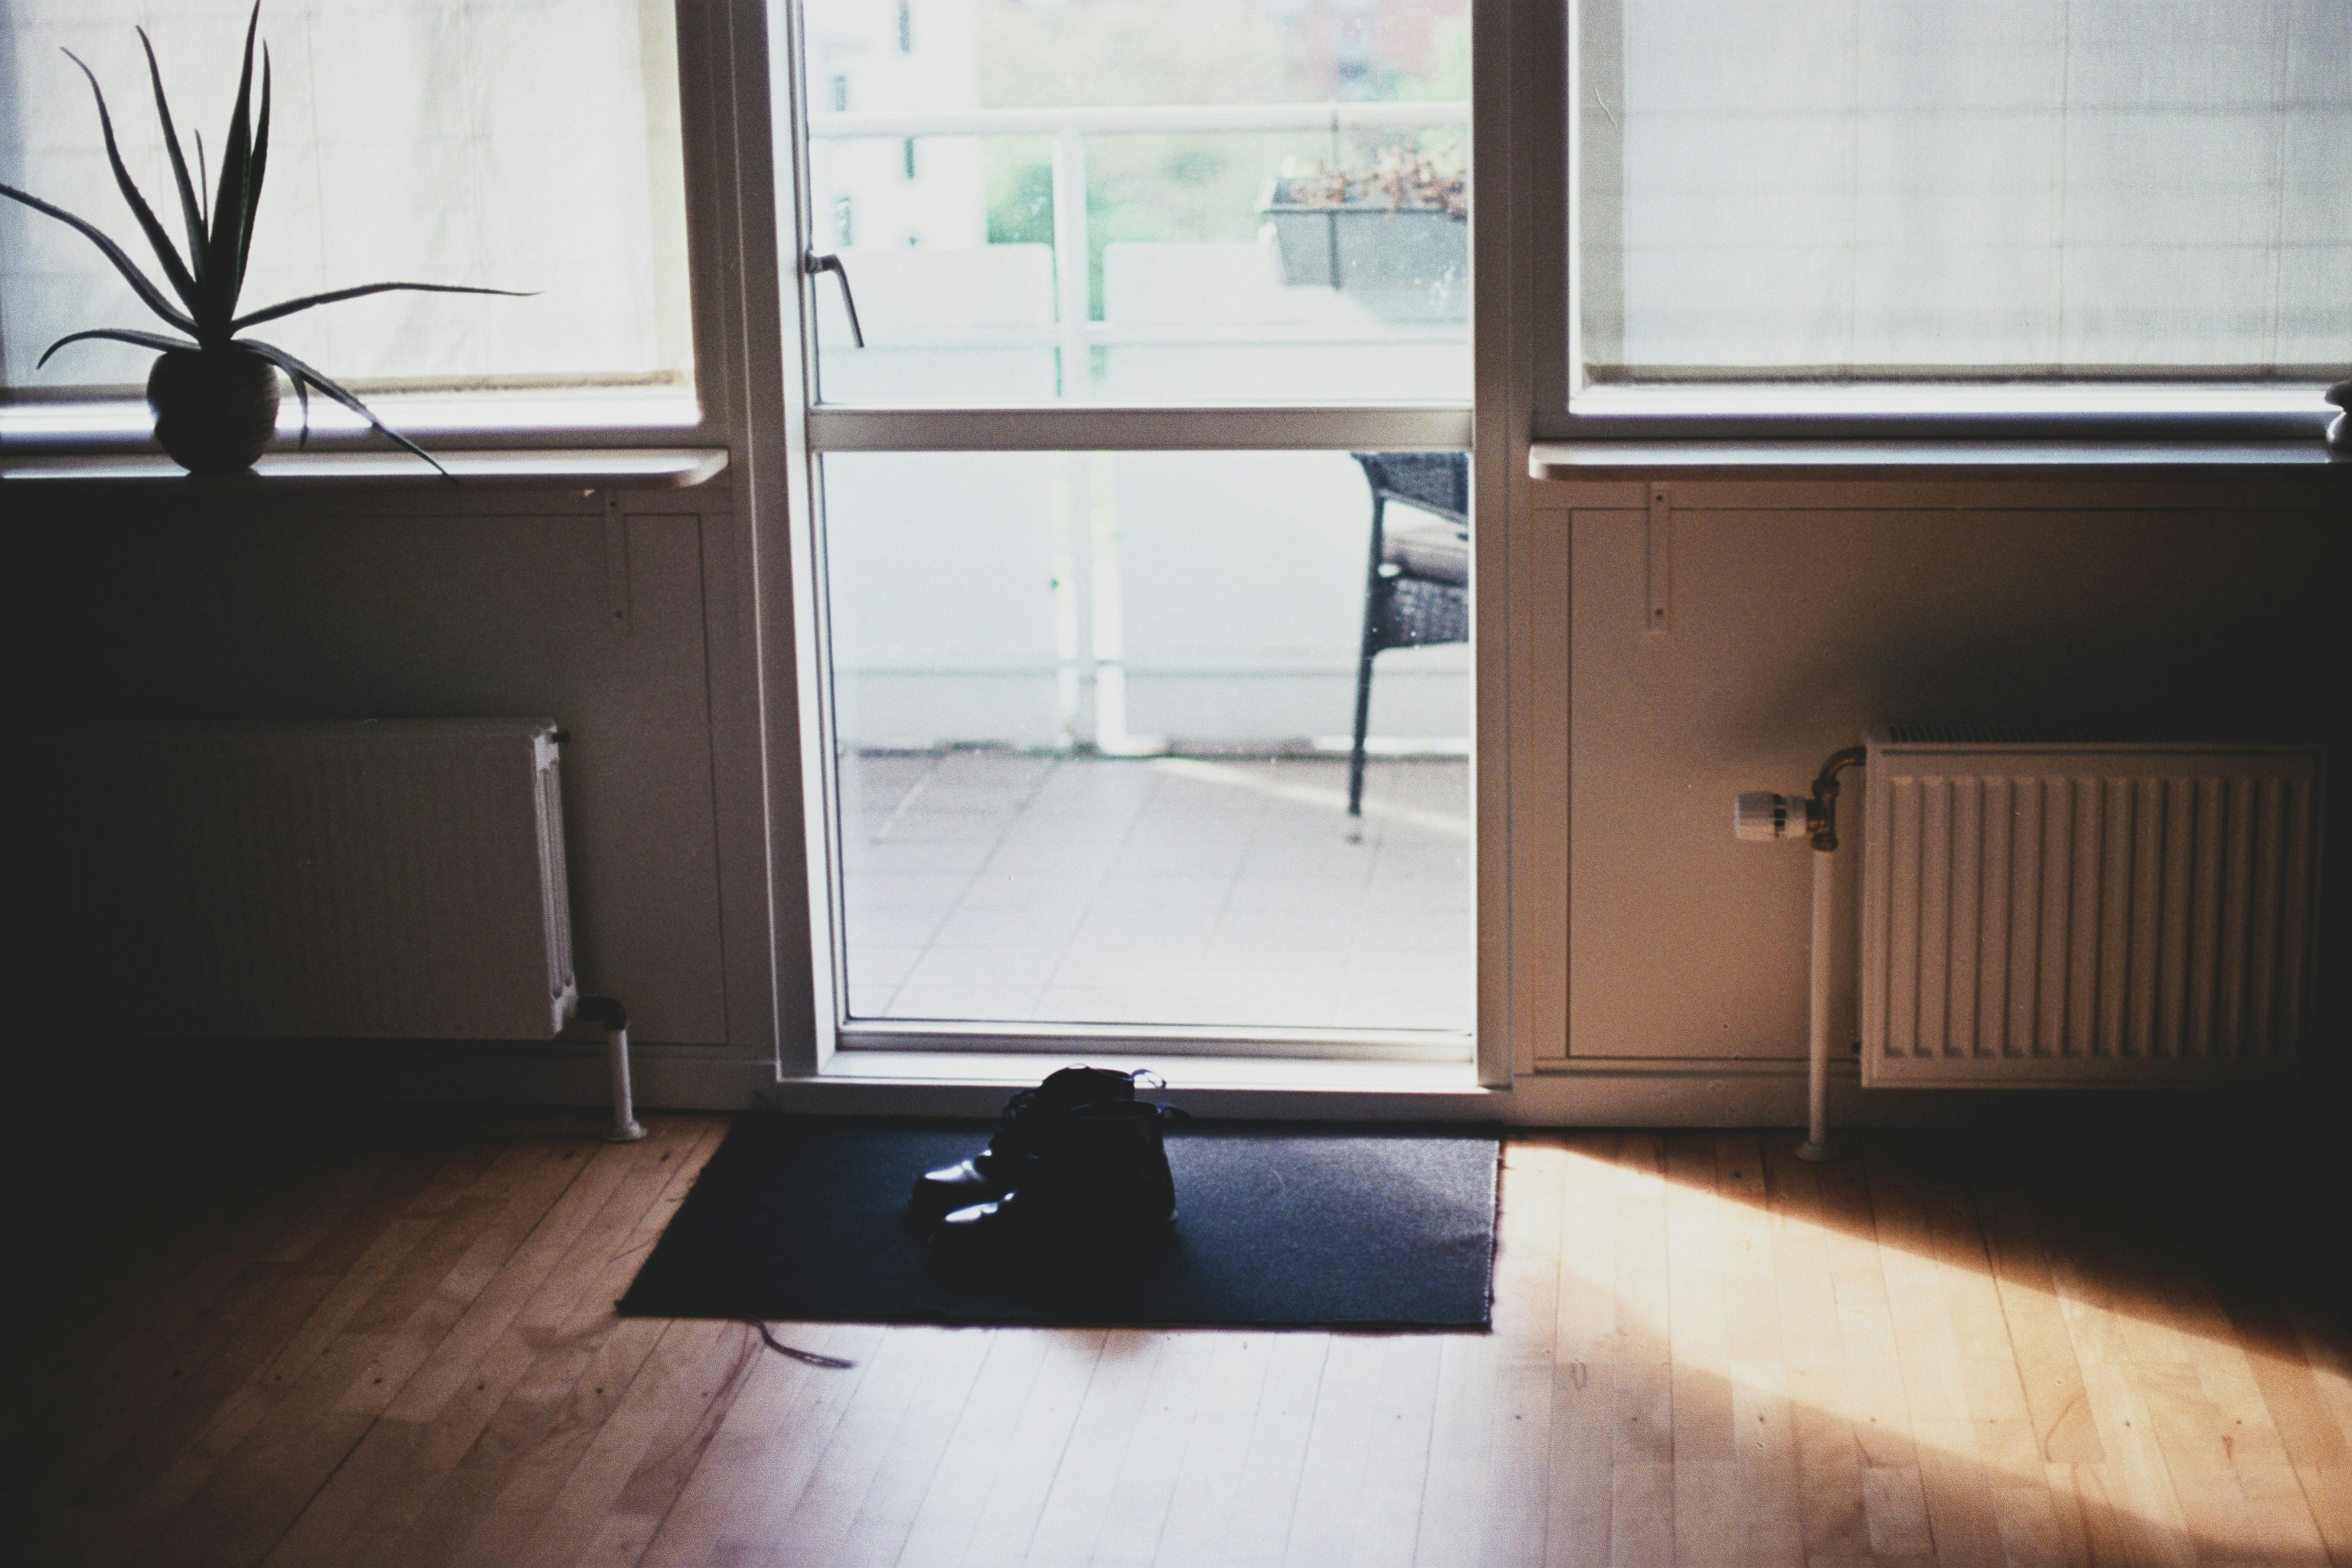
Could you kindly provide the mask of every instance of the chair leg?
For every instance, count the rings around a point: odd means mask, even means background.
[[[1360,818],[1362,791],[1365,769],[1370,694],[1374,652],[1369,628],[1359,664],[1349,777],[1348,816]]]
[[[1369,705],[1373,660],[1378,651],[1382,616],[1383,581],[1380,574],[1383,550],[1384,497],[1374,494],[1370,562],[1368,568],[1349,771],[1348,814],[1351,818],[1360,818],[1369,716]]]

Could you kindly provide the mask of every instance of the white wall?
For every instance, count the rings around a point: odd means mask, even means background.
[[[1802,792],[1824,758],[1875,723],[2031,723],[2326,742],[2340,749],[2352,736],[2344,683],[2345,505],[2307,489],[2299,502],[2179,488],[2116,498],[2116,481],[1988,506],[1937,504],[1986,494],[1982,483],[1917,481],[1907,499],[1877,500],[1822,485],[1717,484],[1671,512],[1671,630],[1646,630],[1648,514],[1625,499],[1566,512],[1571,554],[1569,1028],[1570,1058],[1799,1058],[1805,1052],[1809,863],[1803,848],[1733,840],[1730,802],[1743,789]],[[1857,805],[1843,814],[1837,1017],[1853,1017],[1853,948],[1861,827]],[[2339,915],[2326,942],[2340,955],[2347,924]]]
[[[1801,1077],[1727,1077],[1738,1062],[1793,1063],[1804,1041],[1805,852],[1732,840],[1727,804],[1739,788],[1801,788],[1823,756],[1873,721],[2033,720],[2203,725],[2347,744],[2342,489],[2285,500],[2231,484],[2156,486],[2122,477],[2005,499],[1969,480],[1916,480],[1894,500],[1818,481],[1768,496],[1687,490],[1675,511],[1672,631],[1643,631],[1643,485],[1576,501],[1536,487],[1527,570],[1568,584],[1566,603],[1540,604],[1525,658],[1563,665],[1569,705],[1517,718],[1531,747],[1565,735],[1570,748],[1570,879],[1525,906],[1566,910],[1569,1040],[1538,1068],[1687,1062],[1692,1077],[1525,1079],[1524,1101],[1549,1119],[1737,1120],[1793,1108]],[[583,981],[627,997],[649,1047],[763,1039],[745,947],[764,940],[758,795],[740,781],[760,742],[746,730],[745,548],[717,490],[631,499],[626,533],[630,630],[614,631],[602,515],[572,492],[417,489],[343,502],[289,496],[204,510],[79,487],[46,491],[5,488],[21,596],[14,712],[45,716],[315,717],[552,714],[572,732],[565,775]],[[486,1067],[500,1093],[597,1092],[591,1058]],[[1840,1114],[1988,1116],[2039,1113],[2047,1103],[1893,1094]],[[709,1103],[740,1104],[767,1069],[747,1063],[715,1077],[659,1079]],[[2323,900],[2322,1007],[2332,1021],[2347,926],[2341,900]],[[400,1069],[412,1092],[468,1092],[470,1067],[449,1061]],[[805,1027],[798,939],[781,936],[787,1028]],[[1181,612],[1142,640],[1172,648],[1187,626]]]
[[[757,867],[757,838],[745,855],[740,826],[759,803],[741,799],[719,754],[740,726],[738,644],[743,591],[723,491],[631,497],[625,528],[626,631],[613,617],[614,574],[602,511],[573,492],[473,492],[454,504],[439,486],[343,504],[296,495],[223,509],[184,506],[156,490],[47,496],[11,482],[0,496],[15,526],[17,568],[42,586],[28,612],[12,710],[47,718],[322,719],[383,717],[550,717],[570,734],[562,760],[578,971],[584,990],[621,996],[642,1040],[709,1045],[765,1039],[764,991],[738,978],[730,997],[729,916],[744,925],[744,869]]]

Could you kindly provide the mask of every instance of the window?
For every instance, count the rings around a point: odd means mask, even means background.
[[[2352,358],[2352,7],[2334,0],[2084,0],[2064,5],[1991,0],[1814,0],[1758,6],[1749,0],[1578,0],[1574,147],[1577,385],[1601,391],[1697,382],[2326,382]]]
[[[495,0],[382,0],[364,7],[264,6],[260,26],[274,65],[270,158],[245,298],[248,305],[387,278],[475,283],[538,290],[530,300],[401,293],[345,303],[273,322],[269,338],[361,390],[560,385],[692,389],[694,372],[673,12],[669,0],[556,0],[523,6]],[[77,0],[17,0],[0,13],[0,180],[79,212],[153,267],[107,172],[95,104],[64,48],[88,61],[104,87],[127,164],[176,233],[176,211],[134,21],[147,26],[190,158],[200,131],[216,168],[250,0],[157,0],[134,7],[94,7]],[[16,203],[0,203],[0,388],[12,397],[82,394],[143,383],[151,352],[102,342],[77,345],[37,370],[42,348],[68,331],[93,326],[153,327],[136,298],[82,236]]]

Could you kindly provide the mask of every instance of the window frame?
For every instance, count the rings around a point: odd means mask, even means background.
[[[1478,1082],[1507,1088],[1527,1047],[1514,1051],[1508,989],[1508,708],[1501,681],[1508,521],[1516,481],[1527,470],[1526,419],[1494,400],[1503,386],[1519,387],[1507,309],[1493,306],[1510,253],[1503,227],[1515,204],[1487,197],[1485,171],[1507,167],[1493,139],[1509,123],[1513,93],[1483,85],[1505,67],[1513,12],[1543,10],[1527,0],[1471,0],[1473,72],[1470,142],[1481,195],[1473,203],[1471,243],[1473,395],[1468,403],[1171,406],[1053,404],[974,407],[869,405],[816,401],[815,278],[801,259],[826,247],[807,184],[805,49],[799,0],[757,0],[778,41],[769,83],[778,172],[777,255],[786,285],[783,357],[800,366],[789,390],[796,710],[803,715],[798,774],[802,800],[800,852],[806,873],[812,1037],[803,1050],[787,1031],[780,1071],[819,1075],[842,1049],[881,1052],[1034,1049],[1048,1039],[1174,1054],[1298,1056],[1350,1045],[1368,1055],[1418,1052],[1408,1034],[1444,1040],[1442,1032],[1253,1030],[1146,1026],[903,1024],[847,1017],[829,652],[824,623],[821,458],[826,451],[1469,448],[1473,462],[1473,772],[1476,1015],[1468,1043]]]

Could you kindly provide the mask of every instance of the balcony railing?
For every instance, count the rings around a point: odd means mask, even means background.
[[[1050,340],[1059,352],[1066,396],[1076,380],[1068,367],[1087,365],[1089,349],[1103,346],[1253,344],[1333,345],[1360,342],[1447,342],[1463,338],[1465,328],[1453,323],[1398,324],[1372,333],[1270,324],[1265,328],[1126,326],[1092,321],[1088,295],[1090,238],[1087,208],[1085,138],[1095,135],[1156,134],[1192,132],[1221,133],[1415,130],[1469,124],[1467,101],[1330,101],[1312,102],[974,109],[934,111],[824,112],[808,116],[808,132],[813,141],[982,136],[1050,135],[1056,320]],[[956,347],[1049,342],[1047,335],[999,328],[982,334],[958,334]]]
[[[929,322],[921,347],[964,350],[1024,346],[1057,349],[1066,400],[1084,385],[1091,350],[1097,347],[1322,347],[1459,342],[1466,334],[1460,322],[1413,322],[1360,327],[1293,321],[1175,323],[1095,321],[1090,317],[1086,145],[1089,137],[1129,134],[1360,132],[1468,126],[1468,104],[1460,101],[1327,102],[1003,109],[816,113],[808,117],[809,136],[819,142],[947,137],[1043,136],[1052,139],[1053,259],[1056,320],[1036,328],[992,321],[943,330]],[[1060,721],[1066,742],[1112,755],[1147,754],[1164,749],[1165,739],[1128,730],[1124,604],[1118,529],[1092,526],[1089,454],[1064,450],[1055,454],[1060,475],[1055,500],[1069,554],[1055,564]],[[1458,737],[1391,737],[1379,748],[1400,755],[1459,754]],[[1360,592],[1360,578],[1344,570],[1328,584],[1305,584],[1301,591]],[[1252,681],[1316,671],[1271,669],[1260,664],[1233,671],[1234,679]],[[865,325],[877,339],[888,331],[868,310]],[[1333,653],[1331,669],[1352,668],[1350,654]],[[1279,526],[1284,511],[1269,510],[1268,527]],[[1355,475],[1333,476],[1354,490]]]

